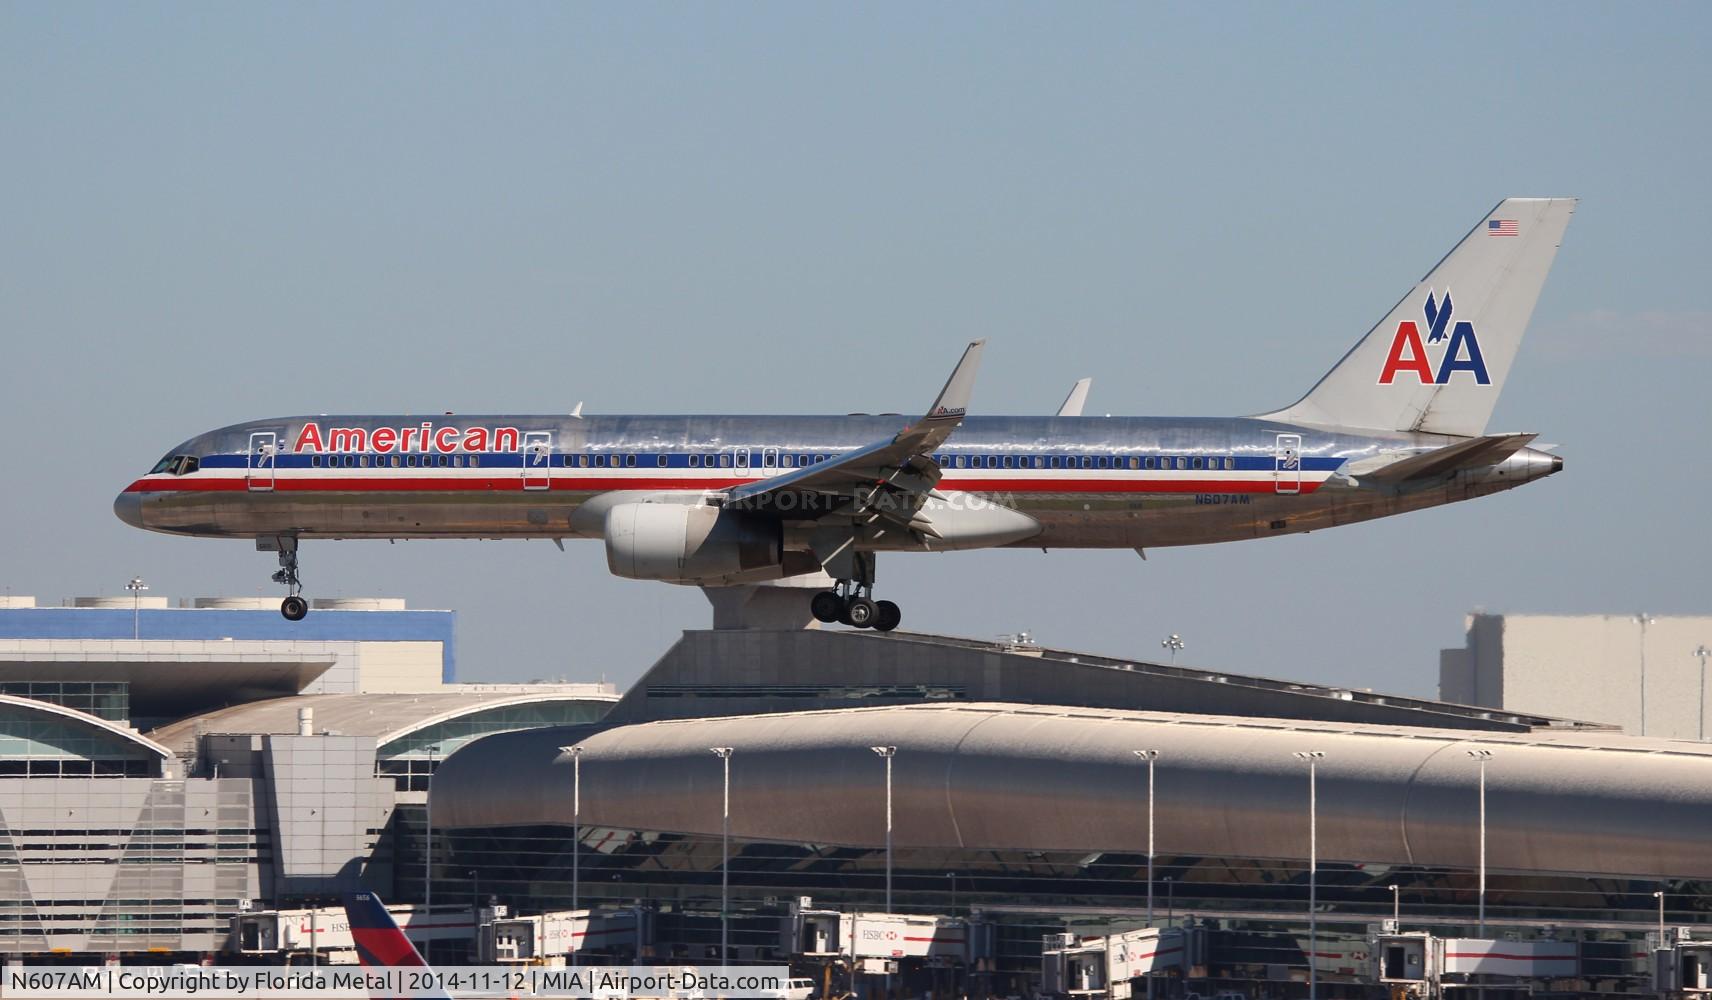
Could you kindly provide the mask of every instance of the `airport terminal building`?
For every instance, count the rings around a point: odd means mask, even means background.
[[[270,602],[83,600],[52,609],[15,597],[0,616],[0,954],[12,959],[290,961],[351,958],[331,928],[338,891],[360,884],[381,894],[437,961],[563,962],[571,952],[620,962],[717,962],[723,931],[733,960],[787,964],[830,988],[874,997],[888,981],[901,994],[1127,997],[1136,992],[1303,996],[1311,973],[1319,996],[1433,995],[1479,984],[1491,994],[1631,995],[1652,989],[1654,967],[1712,969],[1712,920],[1701,888],[1712,872],[1702,833],[1712,822],[1712,753],[1698,741],[1629,735],[1610,722],[1460,700],[1434,701],[1046,648],[1022,637],[1000,642],[839,630],[726,628],[685,632],[626,693],[597,684],[458,684],[453,664],[454,615],[385,601],[327,602],[294,634]]]
[[[93,598],[42,608],[31,598],[10,597],[0,615],[0,955],[209,955],[226,947],[234,913],[328,899],[358,878],[389,894],[400,840],[422,840],[427,780],[433,766],[470,740],[506,729],[593,721],[617,699],[610,687],[593,684],[462,685],[455,683],[452,612],[410,610],[397,600],[330,600],[295,634],[271,601],[214,598],[172,607],[165,599]]]

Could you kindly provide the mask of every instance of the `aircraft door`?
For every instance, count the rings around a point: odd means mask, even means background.
[[[522,489],[527,490],[548,490],[551,482],[552,431],[525,431],[521,450],[522,466]]]
[[[277,436],[275,432],[254,432],[250,434],[246,470],[246,486],[249,491],[258,492],[273,491],[275,483],[275,467],[277,456]]]
[[[780,472],[779,457],[779,449],[775,447],[770,447],[763,450],[761,454],[761,462],[760,475],[767,477],[776,475]]]
[[[1281,433],[1276,435],[1274,455],[1275,465],[1274,472],[1275,492],[1279,494],[1299,494],[1301,489],[1301,451],[1302,435]]]

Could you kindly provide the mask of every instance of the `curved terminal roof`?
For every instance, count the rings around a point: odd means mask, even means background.
[[[541,794],[544,788],[569,787],[571,764],[561,745],[582,744],[581,822],[652,831],[718,835],[721,825],[721,767],[709,747],[735,747],[731,762],[731,831],[742,839],[869,846],[884,842],[884,769],[871,747],[895,745],[896,843],[904,848],[1129,851],[1146,842],[1145,770],[1134,750],[1156,749],[1157,838],[1164,853],[1233,858],[1300,859],[1308,850],[1308,771],[1298,752],[1318,750],[1319,856],[1339,861],[1472,867],[1478,859],[1477,765],[1466,750],[1487,749],[1489,863],[1501,870],[1665,877],[1712,877],[1703,831],[1712,825],[1712,747],[1575,729],[1509,733],[1080,708],[1038,708],[996,703],[962,703],[661,721],[594,731],[593,727],[508,733],[474,742],[440,765],[432,790],[436,823],[455,828],[572,823],[570,796]]]
[[[151,735],[168,746],[188,748],[198,734],[296,734],[300,709],[312,709],[314,731],[373,737],[383,758],[393,751],[446,754],[470,738],[529,726],[556,725],[597,719],[617,697],[607,686],[593,685],[544,685],[537,691],[521,685],[426,693],[300,695],[242,704],[182,720],[154,731]],[[464,720],[477,723],[488,716],[489,726],[458,727],[464,731],[445,732],[446,724]],[[439,726],[438,739],[410,740],[413,735],[423,735]]]
[[[111,756],[152,759],[161,764],[174,760],[174,754],[168,747],[133,730],[99,717],[48,702],[8,695],[0,695],[0,716],[37,719],[56,723],[64,729],[57,732],[6,734],[0,737],[0,757],[14,756],[7,744],[15,740],[30,745],[23,753],[33,756],[75,756],[95,759],[95,747],[108,746],[119,752]],[[67,730],[77,734],[84,746],[80,750],[59,735]]]

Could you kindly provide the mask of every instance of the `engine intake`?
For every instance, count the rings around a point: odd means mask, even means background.
[[[625,578],[696,584],[736,582],[738,578],[779,576],[783,562],[781,529],[778,523],[750,515],[711,507],[666,503],[630,503],[614,506],[606,515],[604,531],[609,569],[614,574]]]

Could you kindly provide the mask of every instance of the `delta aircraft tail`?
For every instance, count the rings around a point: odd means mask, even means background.
[[[1482,434],[1491,415],[1576,203],[1575,199],[1510,198],[1500,203],[1444,258],[1303,398],[1288,408],[1261,417],[1294,423],[1356,429],[1413,431],[1473,437]]]
[[[375,894],[364,891],[345,894],[344,904],[360,963],[364,969],[428,969],[428,964]],[[432,987],[426,989],[406,990],[400,995],[411,1000],[453,1000],[448,992]]]

